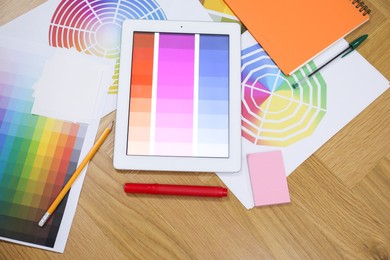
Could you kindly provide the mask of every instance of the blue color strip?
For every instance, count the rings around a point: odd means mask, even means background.
[[[199,143],[207,143],[211,145],[209,136],[215,136],[216,129],[220,130],[224,129],[226,134],[220,135],[218,139],[213,139],[213,143],[228,144],[228,135],[229,91],[229,37],[226,35],[200,35],[199,46],[199,96],[198,139]]]

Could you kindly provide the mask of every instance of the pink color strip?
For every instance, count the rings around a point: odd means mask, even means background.
[[[184,143],[191,144],[193,136],[192,132],[193,124],[193,99],[194,69],[194,57],[195,35],[164,34],[160,34],[159,39],[158,75],[157,84],[156,119],[156,140],[167,143]],[[175,133],[166,130],[173,125],[176,129]],[[158,148],[159,143],[156,143],[156,152],[161,149]]]

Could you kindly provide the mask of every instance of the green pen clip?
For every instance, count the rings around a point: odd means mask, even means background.
[[[346,50],[350,50],[349,51],[341,56],[341,58],[345,57],[347,55],[358,47],[368,36],[368,34],[364,34],[366,35],[363,35],[358,38],[349,44],[351,46]]]

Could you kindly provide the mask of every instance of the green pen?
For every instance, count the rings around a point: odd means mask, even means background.
[[[294,89],[299,85],[307,80],[316,73],[330,63],[337,58],[341,56],[342,58],[344,57],[357,48],[368,36],[366,33],[365,35],[363,35],[351,42],[347,48],[342,51],[337,55],[327,62],[318,68],[314,71],[310,73],[307,77],[303,78],[297,82],[292,85],[292,86]]]

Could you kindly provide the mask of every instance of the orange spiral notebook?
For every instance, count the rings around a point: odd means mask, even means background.
[[[370,9],[360,0],[328,0],[324,1],[312,0],[224,0],[227,4],[283,72],[288,75],[292,73],[336,42],[361,25],[369,19]]]

